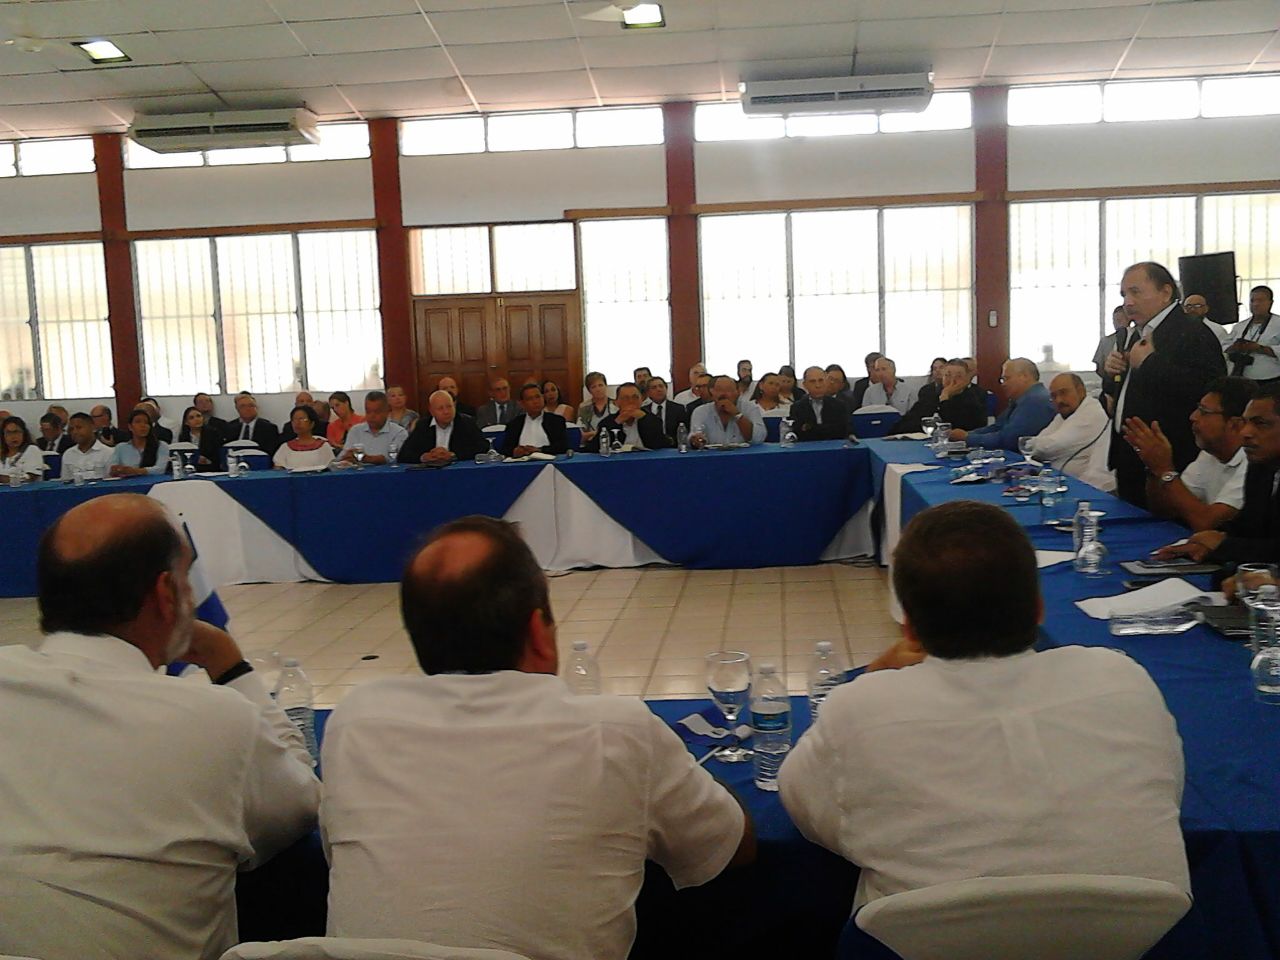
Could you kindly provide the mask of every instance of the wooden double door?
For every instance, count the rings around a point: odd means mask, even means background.
[[[526,382],[553,379],[561,389],[563,401],[576,405],[582,399],[583,355],[580,299],[576,292],[551,294],[416,298],[414,302],[415,344],[419,391],[417,410],[426,412],[428,398],[444,375],[456,377],[461,400],[477,407],[489,399],[489,382],[503,377],[511,383],[512,399],[518,401],[520,386]]]

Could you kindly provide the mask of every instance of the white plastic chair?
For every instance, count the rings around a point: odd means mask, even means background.
[[[373,939],[330,937],[310,937],[284,941],[242,943],[223,953],[221,960],[528,960],[522,956],[503,950],[479,948],[459,948],[401,939]]]
[[[865,906],[853,917],[857,926],[909,960],[1137,960],[1159,941],[1191,907],[1191,897],[1170,883],[1124,876],[1044,875],[1020,877],[986,877],[950,882],[880,898]]]

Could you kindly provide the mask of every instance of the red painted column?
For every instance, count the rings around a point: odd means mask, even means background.
[[[118,424],[123,424],[143,394],[132,250],[127,234],[122,135],[107,133],[93,135],[104,257],[109,326]]]
[[[417,368],[413,338],[411,293],[410,289],[408,231],[404,228],[398,145],[398,122],[394,117],[369,120],[372,180],[379,273],[385,384],[403,386],[410,399],[417,397]]]
[[[975,206],[975,228],[974,232],[976,355],[981,386],[1003,396],[999,381],[1001,366],[1009,356],[1009,287],[1009,207],[1007,199],[1007,87],[979,87],[973,90],[976,190],[981,196]],[[997,326],[989,325],[993,311]]]
[[[694,157],[694,105],[689,102],[668,102],[663,105],[667,184],[669,263],[669,295],[672,351],[672,377],[675,390],[688,389],[688,369],[703,358],[700,279],[697,219],[690,209],[696,201]]]

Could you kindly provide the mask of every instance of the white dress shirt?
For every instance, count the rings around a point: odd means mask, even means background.
[[[1066,419],[1059,413],[1036,438],[1031,452],[1031,457],[1105,491],[1114,491],[1115,478],[1107,466],[1110,438],[1108,428],[1109,420],[1103,407],[1095,397],[1086,396],[1074,413]]]
[[[5,810],[0,820],[0,952],[57,960],[112,957],[134,960],[214,960],[238,940],[234,892],[237,867],[261,863],[314,827],[320,790],[300,735],[252,672],[224,686],[158,675],[138,648],[112,637],[61,633],[47,637],[38,651],[22,646],[0,647],[0,792]]]
[[[729,420],[727,425],[724,425],[714,402],[703,404],[694,410],[690,422],[690,435],[703,434],[708,444],[742,443],[749,442],[752,446],[763,443],[766,436],[766,429],[761,411],[755,403],[741,398],[738,405],[740,412],[738,416]],[[751,437],[749,441],[745,441],[738,424],[740,418],[746,418],[752,425]]]
[[[408,435],[407,431],[399,425],[388,420],[380,431],[375,432],[366,421],[353,425],[347,434],[342,454],[349,452],[357,445],[362,445],[366,455],[388,457],[391,444],[396,444],[398,448],[403,448]]]
[[[62,478],[73,478],[76,467],[80,468],[82,475],[89,479],[101,479],[107,476],[113,461],[113,448],[95,439],[93,446],[86,452],[82,452],[78,446],[69,447],[62,455]]]
[[[526,414],[524,423],[517,446],[531,446],[539,449],[550,444],[550,442],[543,426],[543,417],[541,413],[535,418]]]
[[[876,383],[869,385],[863,397],[862,406],[866,407],[887,405],[892,407],[901,413],[905,413],[916,402],[918,390],[905,380],[899,379],[891,396],[887,393],[882,383]]]
[[[433,418],[432,421],[435,431],[435,447],[440,448],[449,449],[449,444],[454,426],[457,420],[451,420],[447,426],[442,426],[438,421]]]
[[[745,819],[736,801],[698,766],[675,734],[636,698],[573,695],[560,678],[503,670],[481,675],[406,676],[373,681],[356,687],[333,712],[322,749],[326,793],[320,819],[331,866],[328,923],[329,936],[407,938],[467,947],[506,949],[538,960],[624,960],[635,936],[634,903],[642,885],[646,857],[661,863],[678,888],[707,882],[727,866],[741,839]]]
[[[686,406],[696,400],[697,396],[693,393],[692,389],[686,389],[676,394],[672,399],[681,405]]]
[[[234,429],[234,436],[227,436],[227,442],[238,440],[253,440],[253,432],[257,423],[260,418],[256,417],[252,420],[247,422],[240,419],[235,420],[232,425]]]
[[[43,452],[32,442],[17,455],[12,457],[7,456],[0,458],[0,470],[7,476],[16,467],[20,468],[24,474],[42,479],[45,463]]]
[[[1238,510],[1243,507],[1245,497],[1244,490],[1248,462],[1245,449],[1241,446],[1228,462],[1224,463],[1207,451],[1201,451],[1197,457],[1181,474],[1180,478],[1189,491],[1206,504],[1220,503]]]
[[[832,692],[816,725],[806,732],[781,767],[780,786],[783,803],[803,835],[862,867],[855,905],[899,892],[972,877],[1072,873],[1134,876],[1166,881],[1189,891],[1189,874],[1179,819],[1184,772],[1180,737],[1158,689],[1141,667],[1115,650],[1071,646],[1043,652],[972,660],[927,659],[915,666],[866,674]]]
[[[1227,346],[1239,339],[1243,338],[1271,348],[1276,354],[1280,355],[1280,316],[1271,313],[1263,331],[1261,322],[1256,323],[1250,318],[1237,322],[1231,329],[1231,338]],[[1242,377],[1257,380],[1273,379],[1280,376],[1280,359],[1258,352],[1250,354],[1254,361],[1243,369]],[[1231,369],[1232,355],[1227,353],[1226,358],[1229,371]]]
[[[1116,433],[1123,433],[1124,406],[1128,388],[1131,379],[1132,369],[1125,377],[1117,400],[1113,422],[1113,428]],[[1175,300],[1139,329],[1141,339],[1150,338],[1163,320],[1171,313],[1174,308],[1179,306],[1179,302]],[[1137,342],[1130,333],[1130,338],[1135,343]]]

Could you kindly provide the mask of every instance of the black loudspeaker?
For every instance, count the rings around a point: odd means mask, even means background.
[[[1234,252],[1229,252],[1179,257],[1180,283],[1183,297],[1198,293],[1205,298],[1209,309],[1208,318],[1228,328],[1241,319],[1240,306],[1238,298]]]

